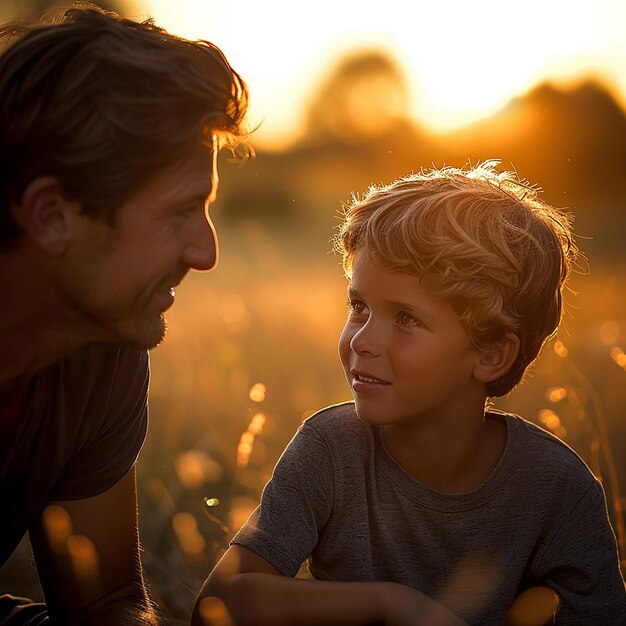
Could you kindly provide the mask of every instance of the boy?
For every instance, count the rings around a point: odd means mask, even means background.
[[[464,622],[484,626],[502,624],[517,595],[538,585],[555,591],[560,601],[555,623],[596,626],[626,624],[626,594],[602,487],[579,457],[561,441],[519,417],[490,410],[488,399],[508,393],[519,381],[547,339],[554,335],[561,319],[562,291],[576,253],[568,218],[539,200],[535,191],[492,161],[468,170],[447,168],[410,176],[385,187],[374,188],[348,206],[336,242],[349,281],[348,318],[339,342],[339,353],[355,402],[329,407],[306,419],[278,462],[260,505],[234,539],[202,590],[205,606],[222,600],[236,624],[448,624]],[[313,581],[291,579],[306,558]],[[203,600],[195,607],[198,621]]]

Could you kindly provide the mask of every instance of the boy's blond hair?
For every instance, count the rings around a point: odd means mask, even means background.
[[[389,185],[371,187],[363,198],[355,197],[345,208],[342,223],[334,240],[335,250],[341,254],[345,273],[349,279],[356,251],[365,250],[390,269],[429,279],[437,294],[448,299],[459,313],[474,347],[484,349],[508,332],[514,332],[521,340],[517,360],[505,375],[487,384],[487,395],[494,397],[505,395],[518,383],[547,340],[555,334],[562,317],[562,292],[577,252],[571,228],[571,217],[538,199],[538,190],[510,172],[497,172],[498,160],[491,160],[473,167],[435,169],[404,177]]]

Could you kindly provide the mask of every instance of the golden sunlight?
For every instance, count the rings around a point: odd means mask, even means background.
[[[208,3],[203,0],[136,0],[137,5],[150,13],[161,25],[184,36],[209,39],[222,47],[234,67],[244,76],[252,91],[251,123],[262,123],[256,134],[257,142],[275,148],[290,142],[302,131],[307,104],[314,98],[321,82],[345,56],[360,51],[380,50],[401,67],[410,97],[409,116],[434,131],[450,130],[492,114],[514,97],[544,80],[571,81],[590,75],[598,75],[626,86],[622,37],[617,24],[624,24],[626,9],[609,0],[592,3],[580,0],[529,0],[522,6],[495,0],[405,3],[398,0],[387,0],[382,11],[379,3],[319,0],[314,10],[303,13],[298,4],[277,0],[235,3],[218,0]]]

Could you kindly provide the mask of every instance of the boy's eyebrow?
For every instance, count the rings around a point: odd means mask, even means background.
[[[436,320],[430,315],[417,305],[414,303],[405,302],[396,300],[385,300],[385,303],[389,305],[391,308],[404,310],[415,314],[421,318],[425,322],[430,323],[434,323]],[[360,297],[359,291],[350,284],[347,289],[349,297]]]
[[[430,320],[434,321],[431,315],[426,312],[416,304],[407,302],[392,300],[388,300],[387,303],[395,308],[407,310],[415,313],[426,320]]]

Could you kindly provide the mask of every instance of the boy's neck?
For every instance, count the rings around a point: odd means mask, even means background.
[[[500,460],[506,444],[507,432],[506,422],[499,418],[486,415],[482,421],[455,432],[431,433],[427,436],[410,428],[394,425],[383,426],[383,440],[388,451],[398,464],[417,480],[431,489],[444,493],[465,493],[479,488],[491,474]]]

